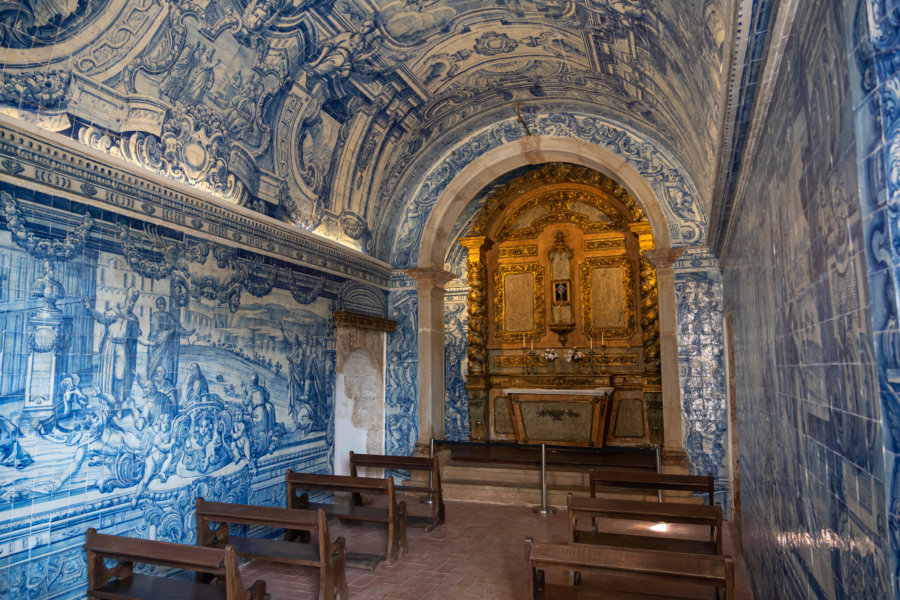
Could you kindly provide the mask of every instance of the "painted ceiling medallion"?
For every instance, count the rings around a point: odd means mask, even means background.
[[[88,25],[107,8],[110,0],[23,0],[0,3],[0,41],[0,47],[9,48],[35,48],[61,43]]]

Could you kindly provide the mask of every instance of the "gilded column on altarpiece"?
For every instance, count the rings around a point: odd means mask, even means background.
[[[467,335],[468,345],[468,373],[466,385],[468,394],[470,421],[470,440],[484,440],[489,422],[487,395],[487,353],[486,349],[487,339],[487,281],[482,252],[486,240],[484,236],[460,238],[460,244],[467,249],[467,274],[469,289],[467,304],[468,314],[468,331]]]

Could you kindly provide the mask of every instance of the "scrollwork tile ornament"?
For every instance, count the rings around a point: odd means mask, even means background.
[[[69,85],[71,78],[71,71],[53,70],[47,71],[38,71],[20,72],[0,71],[0,103],[15,107],[53,109],[59,108],[67,97]]]
[[[94,218],[86,212],[81,223],[62,240],[41,239],[29,229],[16,200],[12,195],[5,191],[0,193],[0,202],[3,215],[6,220],[6,225],[12,234],[13,241],[36,259],[51,259],[57,261],[67,261],[81,254],[87,241],[87,236],[94,223]]]
[[[312,283],[309,278],[302,278],[295,275],[291,280],[289,289],[294,299],[301,305],[307,305],[312,303],[321,295],[324,290],[326,281],[324,277],[316,278],[312,278]]]
[[[48,6],[38,2],[5,2],[0,5],[0,21],[4,22],[4,27],[0,28],[0,48],[29,49],[59,44],[80,31],[106,10],[110,0],[97,0],[90,2],[65,2]]]

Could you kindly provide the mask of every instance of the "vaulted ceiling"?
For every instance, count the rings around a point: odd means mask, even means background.
[[[704,222],[715,186],[728,108],[724,90],[735,77],[728,23],[737,7],[717,0],[109,0],[0,0],[0,111],[67,136],[175,180],[389,260],[414,199],[435,169],[453,168],[451,159],[462,147],[483,144],[484,133],[505,122],[504,139],[528,134],[599,135],[627,160],[641,162],[640,172],[669,183],[678,178],[680,203],[693,202],[693,218]]]

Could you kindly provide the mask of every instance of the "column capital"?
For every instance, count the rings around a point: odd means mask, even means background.
[[[674,264],[680,257],[685,249],[682,248],[670,248],[663,249],[643,251],[642,256],[657,270],[672,268]]]
[[[473,236],[471,237],[467,237],[459,238],[459,242],[467,251],[467,259],[469,263],[476,263],[481,261],[481,256],[487,242],[487,236]]]
[[[655,246],[654,243],[651,226],[649,222],[638,222],[629,224],[631,230],[639,240],[639,247],[641,251],[645,253],[653,250]]]
[[[417,281],[418,287],[430,287],[441,288],[449,282],[457,277],[455,274],[439,268],[418,268],[416,269],[405,269],[405,273]]]

